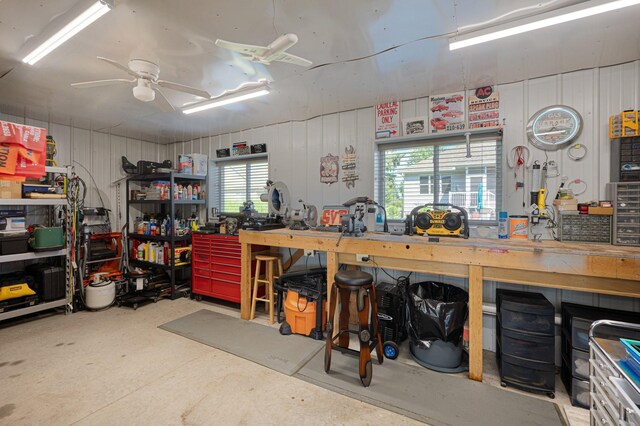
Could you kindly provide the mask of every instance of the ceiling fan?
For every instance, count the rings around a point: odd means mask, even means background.
[[[155,101],[160,108],[166,112],[173,112],[175,109],[163,94],[160,88],[164,88],[191,94],[203,98],[208,99],[212,96],[206,91],[188,86],[168,81],[158,79],[160,70],[158,65],[150,61],[139,59],[133,59],[128,62],[128,67],[123,65],[116,61],[102,57],[97,58],[127,73],[134,78],[129,80],[120,78],[74,83],[70,86],[77,88],[88,88],[118,84],[136,84],[133,88],[133,94],[136,99],[145,102]]]

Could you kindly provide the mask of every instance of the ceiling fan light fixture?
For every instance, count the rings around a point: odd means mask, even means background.
[[[78,33],[105,14],[113,8],[113,0],[99,0],[70,22],[23,58],[22,61],[30,65],[33,65]]]
[[[246,86],[241,85],[240,87],[234,90],[226,92],[218,96],[205,101],[192,104],[189,105],[181,111],[185,114],[190,114],[243,101],[269,94],[270,92],[268,85],[266,81],[261,81],[257,83],[250,83]]]
[[[137,85],[133,89],[133,93],[135,98],[141,101],[146,102],[150,102],[155,100],[155,93],[154,89],[150,87],[150,83],[146,80],[140,78]]]
[[[640,4],[640,0],[621,0],[604,2],[601,0],[594,0],[584,3],[567,7],[531,18],[520,20],[521,24],[516,26],[514,23],[502,26],[495,26],[488,29],[466,34],[450,39],[449,48],[450,51],[500,39],[580,19]],[[593,4],[593,6],[585,8],[584,4]]]

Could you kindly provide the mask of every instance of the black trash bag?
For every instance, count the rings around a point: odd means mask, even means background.
[[[438,282],[428,281],[410,284],[407,288],[407,300],[409,320],[408,329],[412,342],[421,346],[426,342],[431,342],[435,340],[440,340],[457,345],[461,342],[468,311],[468,293],[464,290],[452,285]]]

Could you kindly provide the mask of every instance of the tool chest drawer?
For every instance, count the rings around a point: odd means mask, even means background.
[[[192,293],[239,303],[240,299],[241,265],[241,246],[238,236],[232,235],[194,233],[192,241]],[[252,245],[252,254],[267,250],[267,246]],[[251,276],[255,271],[255,260],[251,261]]]

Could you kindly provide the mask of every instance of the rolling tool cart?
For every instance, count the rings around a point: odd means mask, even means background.
[[[607,320],[600,320],[593,323],[589,331],[590,397],[590,409],[591,425],[640,425],[640,363],[639,342],[620,338],[618,332],[640,332],[640,324],[636,324]],[[601,330],[608,328],[605,336],[601,335]]]

